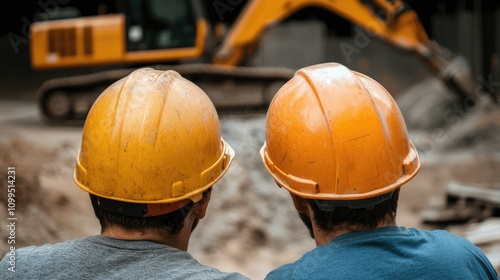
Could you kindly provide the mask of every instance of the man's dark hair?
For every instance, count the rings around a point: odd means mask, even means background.
[[[399,188],[394,191],[394,192],[391,198],[380,203],[370,210],[362,209],[350,209],[346,207],[339,207],[330,212],[322,211],[312,199],[305,199],[313,211],[315,221],[320,229],[326,232],[330,232],[340,230],[345,230],[353,232],[373,229],[382,223],[393,225],[395,224],[396,215],[399,195]]]
[[[110,212],[104,209],[97,203],[97,199],[92,199],[92,195],[91,197],[92,205],[96,216],[103,230],[110,225],[119,225],[128,229],[153,229],[159,231],[165,235],[175,235],[181,232],[184,225],[184,219],[191,210],[193,206],[193,202],[192,201],[183,207],[179,209],[169,213],[157,216],[149,217],[134,217],[126,216]]]
[[[105,230],[108,225],[118,225],[128,229],[138,229],[142,230],[147,229],[154,229],[164,235],[176,235],[183,229],[185,218],[193,208],[194,202],[192,201],[179,209],[169,213],[161,215],[149,217],[141,217],[130,215],[130,216],[118,214],[107,210],[102,207],[99,202],[100,198],[90,193],[90,197],[95,214],[100,223],[102,230]],[[212,186],[203,192],[202,196],[202,200],[212,192]],[[194,222],[192,230],[195,228],[198,222]]]

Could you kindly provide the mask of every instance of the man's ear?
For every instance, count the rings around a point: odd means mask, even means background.
[[[209,192],[204,193],[201,200],[193,204],[194,214],[200,219],[201,219],[205,216],[206,212],[211,196],[211,191]]]
[[[292,199],[294,205],[298,213],[304,213],[308,212],[308,206],[306,200],[292,193],[289,193]]]
[[[305,200],[302,198],[290,192],[289,193],[292,199],[294,205],[298,213],[304,213],[308,211],[308,206]],[[276,181],[275,181],[278,186],[278,187],[282,188],[282,186]]]

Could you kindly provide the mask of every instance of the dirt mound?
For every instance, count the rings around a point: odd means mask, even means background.
[[[14,166],[16,171],[15,185],[16,189],[16,248],[32,245],[39,245],[58,242],[64,240],[81,237],[89,234],[89,232],[98,233],[98,222],[94,221],[87,195],[76,187],[72,181],[72,175],[74,164],[74,148],[72,143],[64,143],[55,148],[49,148],[21,140],[12,140],[12,141],[0,144],[0,165],[4,171],[0,172],[0,182],[5,182],[7,166]],[[1,216],[5,217],[7,213],[6,206],[6,196],[0,196]],[[0,242],[0,253],[4,254],[7,250],[7,242]],[[7,227],[0,227],[1,236],[8,236]],[[7,184],[2,184],[2,188],[6,194]]]
[[[442,81],[435,78],[429,78],[419,83],[414,85],[402,93],[396,100],[400,109],[404,116],[407,127],[411,130],[415,129],[420,130],[430,130],[446,126],[449,119],[454,117],[455,113],[452,107],[457,100],[455,95],[446,88]]]
[[[15,197],[16,202],[15,213],[15,217],[18,219],[16,231],[16,247],[20,247],[35,244],[42,244],[48,240],[56,240],[61,237],[58,234],[58,228],[51,214],[50,205],[55,202],[59,205],[68,199],[64,197],[54,198],[47,194],[40,186],[39,174],[48,171],[39,166],[41,162],[49,162],[53,160],[53,154],[49,151],[41,151],[24,142],[13,141],[13,142],[6,144],[0,146],[0,156],[1,166],[15,167],[16,172],[15,183],[16,188]],[[5,168],[0,174],[0,181],[2,186],[7,186],[7,173]],[[6,214],[7,196],[3,195],[0,198],[2,208],[1,212]],[[8,232],[6,227],[1,227],[0,231],[2,236],[7,236]],[[5,253],[7,244],[2,241],[0,250]],[[34,228],[38,231],[33,232]]]
[[[205,254],[226,253],[235,260],[244,262],[253,257],[251,252],[256,252],[260,248],[270,248],[279,251],[293,244],[299,247],[312,244],[307,231],[299,219],[287,192],[276,185],[263,166],[259,154],[264,138],[265,114],[251,116],[227,117],[222,120],[222,133],[224,138],[236,151],[235,161],[224,178],[215,186],[206,219],[200,222],[199,230],[195,231],[190,248],[194,251],[201,251]],[[249,254],[241,254],[245,251]]]
[[[419,151],[423,154],[440,152],[453,153],[466,150],[487,153],[500,153],[500,106],[484,95],[474,99],[475,105],[470,102],[466,102],[461,105],[456,97],[444,86],[442,82],[434,78],[429,78],[421,83],[417,84],[402,94],[397,100],[412,138]]]
[[[467,149],[485,153],[500,152],[500,106],[487,100],[478,104],[477,107],[472,108],[461,117],[456,119],[452,126],[447,129],[447,134],[442,143],[442,149],[448,152]]]

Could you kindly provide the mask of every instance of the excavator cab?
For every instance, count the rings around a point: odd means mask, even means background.
[[[170,49],[191,47],[195,47],[196,27],[196,20],[193,6],[193,2],[182,0],[150,0],[146,1],[136,0],[128,0],[121,3],[120,7],[126,16],[125,22],[126,28],[127,51],[137,51],[161,49]]]
[[[207,19],[198,0],[121,0],[117,6],[119,13],[70,19],[34,23],[31,27],[31,34],[30,45],[32,66],[37,69],[119,64],[142,64],[177,61],[185,59],[198,59],[204,56],[209,27]]]

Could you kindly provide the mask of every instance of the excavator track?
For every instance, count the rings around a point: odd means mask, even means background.
[[[294,70],[286,68],[242,67],[230,67],[205,64],[190,64],[188,65],[158,65],[149,67],[160,70],[173,70],[178,72],[184,77],[195,83],[206,92],[220,113],[244,113],[265,111],[277,90],[294,75]],[[133,72],[136,68],[125,68],[84,75],[47,80],[40,88],[37,93],[39,108],[44,121],[51,125],[82,125],[92,105],[103,90],[113,83]]]

